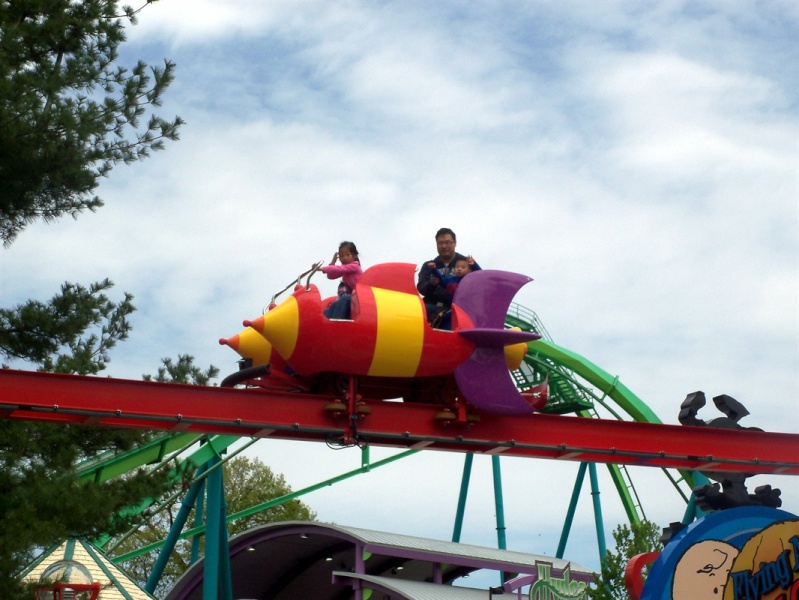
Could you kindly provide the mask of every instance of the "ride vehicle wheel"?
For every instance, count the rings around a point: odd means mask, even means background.
[[[435,420],[443,422],[448,422],[456,420],[458,416],[454,412],[450,411],[440,411],[435,413],[434,418]]]
[[[330,402],[325,405],[324,410],[329,413],[338,414],[343,413],[347,411],[347,405],[342,402]]]

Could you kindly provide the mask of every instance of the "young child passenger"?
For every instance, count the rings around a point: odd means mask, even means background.
[[[359,260],[356,245],[349,241],[345,241],[340,244],[338,252],[335,252],[329,265],[322,267],[322,272],[326,274],[329,279],[342,279],[338,287],[338,297],[329,307],[324,310],[324,315],[331,319],[351,319],[351,299],[356,284],[362,273],[362,269]],[[336,265],[337,259],[342,264]]]
[[[435,267],[433,262],[427,263],[431,269],[441,281],[441,286],[443,286],[447,293],[450,304],[458,285],[463,278],[465,276],[473,270],[482,270],[475,262],[472,256],[458,258],[454,267],[454,274],[449,276],[443,276]]]

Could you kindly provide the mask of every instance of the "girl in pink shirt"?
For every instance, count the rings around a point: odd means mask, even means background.
[[[329,279],[336,279],[340,277],[342,280],[338,288],[338,297],[324,312],[325,316],[332,319],[351,319],[351,298],[356,284],[362,273],[362,269],[359,260],[356,245],[349,241],[345,241],[340,244],[338,252],[334,253],[333,257],[329,265],[322,267],[322,272],[326,274]],[[342,263],[339,265],[335,264],[338,259]]]

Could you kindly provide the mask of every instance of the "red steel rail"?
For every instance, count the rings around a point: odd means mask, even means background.
[[[537,414],[518,416],[481,414],[478,422],[447,422],[435,418],[440,406],[389,401],[370,402],[371,413],[352,420],[349,415],[325,410],[332,398],[291,392],[197,386],[9,370],[0,370],[0,418],[34,420],[87,425],[225,434],[253,437],[321,442],[340,439],[353,432],[350,424],[354,422],[359,442],[379,446],[478,453],[686,469],[717,472],[799,475],[799,434],[696,427]]]

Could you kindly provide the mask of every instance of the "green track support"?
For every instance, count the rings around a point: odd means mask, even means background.
[[[468,452],[465,456],[463,472],[455,521],[452,538],[452,542],[459,542],[461,537],[466,503],[474,455]]]
[[[498,548],[503,550],[507,549],[506,532],[504,508],[504,501],[502,489],[502,481],[500,461],[500,457],[496,455],[492,455],[492,464],[493,482],[495,505],[497,538]],[[500,586],[505,582],[505,572],[499,572]]]
[[[168,455],[182,450],[204,437],[202,434],[177,433],[160,436],[143,446],[121,454],[104,454],[89,461],[85,461],[77,467],[78,477],[83,481],[92,481],[97,484],[128,473],[145,465],[159,463]]]
[[[595,463],[589,463],[588,467],[591,486],[592,501],[594,512],[596,530],[599,556],[599,561],[601,562],[606,552],[606,546],[599,488]]]
[[[564,556],[565,548],[567,543],[576,509],[579,498],[579,493],[582,487],[587,466],[587,463],[580,463],[580,465],[573,489],[570,501],[556,554],[556,557],[562,559]]]
[[[528,352],[519,370],[512,372],[518,388],[527,387],[548,377],[550,388],[550,400],[545,412],[560,414],[572,412],[581,417],[590,418],[597,416],[595,406],[600,405],[620,420],[623,412],[637,422],[662,423],[656,414],[639,398],[615,377],[578,354],[554,344],[535,313],[513,303],[506,318],[506,325],[541,334],[543,338],[528,343]],[[645,517],[625,467],[609,464],[607,468],[630,523],[640,522]],[[576,506],[577,494],[584,478],[585,466],[581,465],[558,549],[558,556],[562,558]],[[592,486],[595,502],[594,506],[600,556],[604,555],[604,533],[601,529],[601,508],[598,504],[598,485],[596,478],[595,465],[591,465]],[[674,478],[664,470],[672,484],[688,504],[683,520],[684,524],[691,522],[697,515],[692,494],[689,500]],[[690,488],[699,483],[705,477],[690,471],[680,471],[682,479]]]
[[[253,507],[228,515],[225,519],[227,523],[255,514],[317,490],[324,488],[357,475],[367,472],[371,469],[377,468],[418,453],[420,450],[408,450],[348,472],[294,492],[290,493]],[[116,556],[111,559],[115,564],[121,563],[141,555],[160,549],[164,546],[164,540],[147,545],[130,552]],[[207,527],[202,525],[180,533],[180,540],[205,533]]]
[[[179,538],[179,534],[187,520],[193,507],[195,502],[204,489],[205,478],[201,477],[206,470],[206,465],[197,470],[197,480],[191,487],[182,501],[181,506],[167,537],[164,541],[164,546],[155,563],[144,588],[148,593],[152,594],[161,578],[171,555]]]
[[[192,453],[180,461],[184,464],[202,465],[215,458],[220,458],[233,443],[237,442],[240,438],[236,436],[217,435],[208,437],[204,436],[196,436],[194,440],[189,441],[191,436],[179,439],[186,444],[182,448],[187,449],[195,441],[201,441],[200,446]],[[131,469],[140,467],[148,463],[146,462],[150,449],[148,445],[142,447],[141,451],[137,449],[113,458],[113,462],[120,458],[120,463],[131,465]],[[139,514],[154,504],[156,499],[146,499],[136,506],[130,506],[122,512],[127,515],[134,515]],[[102,549],[111,541],[107,534],[92,543]],[[182,470],[176,467],[169,471],[172,481],[179,481],[182,476]],[[161,439],[153,441],[154,445]],[[103,470],[107,474],[111,472],[107,470]]]
[[[213,468],[221,462],[217,457],[209,462],[209,475],[207,479],[207,495],[206,536],[204,564],[203,587],[203,598],[218,598],[222,600],[224,593],[220,588],[220,566],[221,540],[224,528],[226,534],[226,525],[222,514],[224,510],[223,485],[222,470]]]

